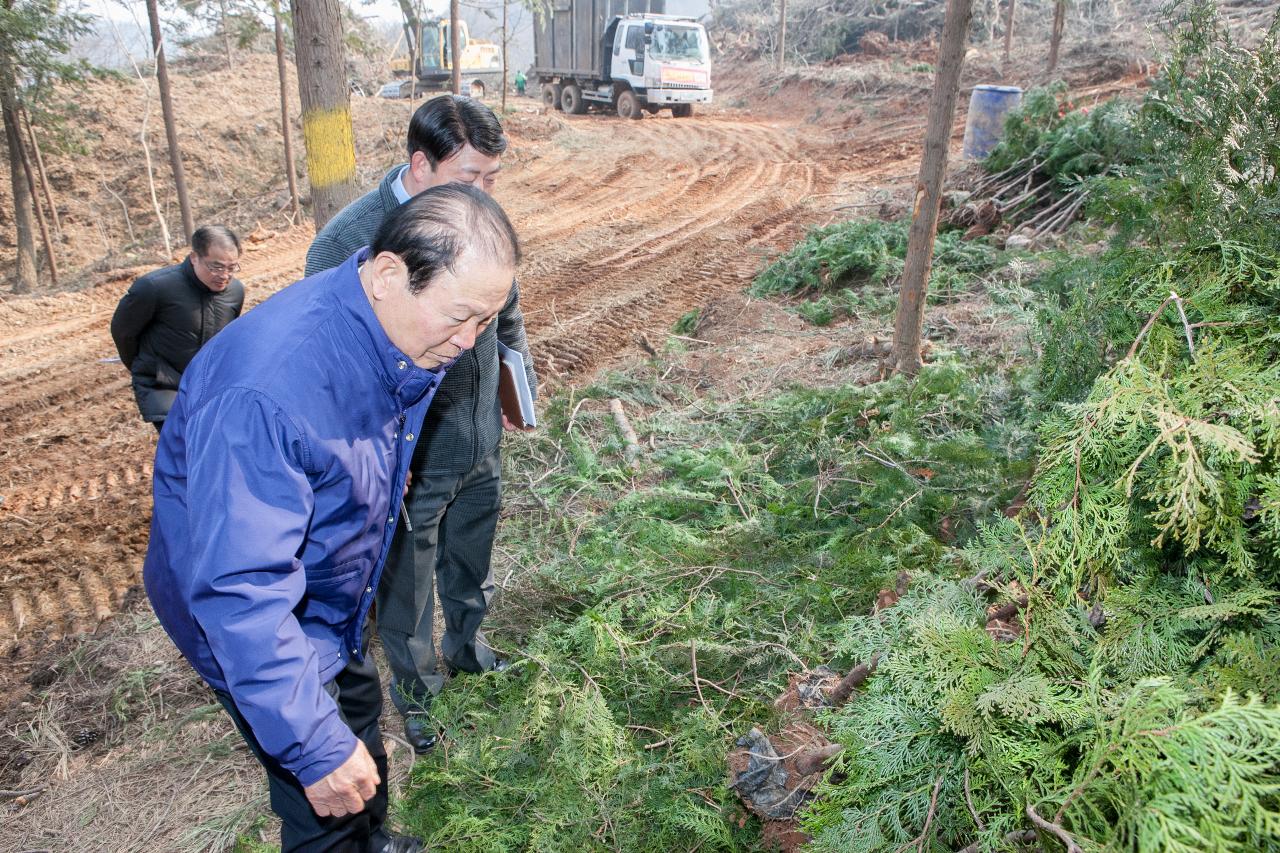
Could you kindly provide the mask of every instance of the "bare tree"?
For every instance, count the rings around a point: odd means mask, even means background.
[[[1016,0],[1007,0],[1007,6],[1004,37],[1002,64],[1001,73],[1003,77],[1009,75],[1011,47],[1015,18],[1015,12]]]
[[[234,70],[232,45],[230,31],[228,12],[226,0],[219,0],[219,21],[228,71]]]
[[[460,19],[460,0],[450,0],[450,35],[449,58],[451,73],[451,90],[455,95],[461,93],[461,73],[459,25]]]
[[[274,22],[275,48],[279,81],[282,130],[285,160],[285,167],[290,195],[292,215],[296,221],[300,214],[300,202],[296,174],[296,169],[291,136],[291,122],[289,113],[286,56],[284,34],[278,0],[272,0],[272,7]]]
[[[502,6],[501,29],[502,34],[501,57],[502,70],[501,87],[501,115],[506,116],[506,102],[508,86],[508,41],[509,37],[508,28],[508,0],[501,0]]]
[[[312,190],[313,216],[318,230],[356,195],[354,136],[352,124],[339,0],[291,0],[295,39],[296,64],[302,111],[302,120],[308,175]]]
[[[896,318],[894,343],[890,358],[895,371],[914,377],[923,365],[921,346],[924,310],[954,117],[960,75],[962,70],[972,9],[972,0],[948,0],[933,89],[930,101],[923,155],[916,185],[914,208]]]
[[[779,70],[784,69],[785,60],[786,36],[787,0],[780,0],[779,30],[778,65]]]
[[[194,231],[194,222],[186,187],[180,148],[178,140],[166,60],[157,7],[157,0],[146,0],[157,79],[171,167],[181,216],[185,239],[189,242]]]
[[[49,84],[58,81],[73,83],[82,79],[86,63],[68,58],[69,44],[88,29],[88,16],[75,9],[62,8],[59,4],[29,0],[0,0],[0,115],[8,161],[15,231],[15,261],[13,289],[16,293],[33,290],[38,283],[34,234],[35,205],[27,183],[21,114],[54,90]]]
[[[128,49],[113,18],[108,19],[116,43],[121,51],[127,56],[142,87],[144,107],[139,135],[140,147],[143,153],[145,170],[151,200],[164,243],[166,259],[172,255],[172,245],[170,233],[156,191],[155,174],[148,139],[148,126],[151,113],[151,89],[133,55]],[[127,207],[121,199],[121,206],[125,208],[126,223],[129,227],[132,240],[133,230],[129,222]],[[153,69],[158,72],[159,65],[154,65]]]
[[[39,202],[36,181],[30,158],[26,151],[25,145],[19,136],[19,152],[34,212],[46,253],[51,281],[56,286],[58,282],[58,271],[56,258],[54,254],[49,228]]]
[[[1060,46],[1063,35],[1065,20],[1066,0],[1056,0],[1047,69],[1050,73],[1055,70],[1058,62]]]
[[[17,259],[16,277],[12,288],[15,293],[30,292],[37,284],[36,256],[31,198],[24,184],[22,154],[15,75],[7,54],[0,52],[0,110],[3,114],[3,123],[9,163],[17,242]]]

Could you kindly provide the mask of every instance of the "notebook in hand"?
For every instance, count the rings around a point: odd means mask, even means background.
[[[502,412],[510,422],[523,429],[529,429],[537,426],[532,390],[529,385],[522,354],[498,342],[499,362],[499,395]]]

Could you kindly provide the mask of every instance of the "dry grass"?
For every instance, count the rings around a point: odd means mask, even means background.
[[[214,696],[189,667],[151,615],[144,601],[111,622],[100,636],[85,640],[53,665],[45,677],[54,679],[36,698],[11,712],[3,739],[6,750],[0,762],[8,795],[0,804],[0,853],[40,850],[59,851],[214,851],[229,851],[244,834],[270,841],[278,837],[278,823],[269,813],[265,775]],[[407,750],[389,735],[393,797],[408,776]],[[393,711],[383,724],[391,731],[399,730]]]

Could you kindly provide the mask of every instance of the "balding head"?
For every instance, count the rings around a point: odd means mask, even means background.
[[[383,221],[371,244],[371,257],[386,251],[397,255],[408,269],[410,293],[416,294],[422,291],[444,270],[453,271],[463,253],[472,253],[478,258],[514,269],[521,261],[521,251],[516,233],[502,208],[487,194],[468,185],[449,184],[430,188],[399,207]]]
[[[485,193],[465,185],[444,185],[424,191],[396,210],[384,221],[374,239],[368,259],[360,268],[361,281],[375,314],[391,342],[419,366],[432,369],[446,365],[472,346],[507,304],[514,287],[515,268],[521,257],[518,239],[502,209]]]

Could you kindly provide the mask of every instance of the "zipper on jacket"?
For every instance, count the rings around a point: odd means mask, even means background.
[[[472,426],[472,461],[469,468],[474,468],[479,462],[479,443],[478,439],[480,432],[479,415],[480,411],[478,395],[480,382],[480,361],[478,355],[474,355],[474,348],[473,351],[474,370],[472,372],[472,399],[473,403]]]

